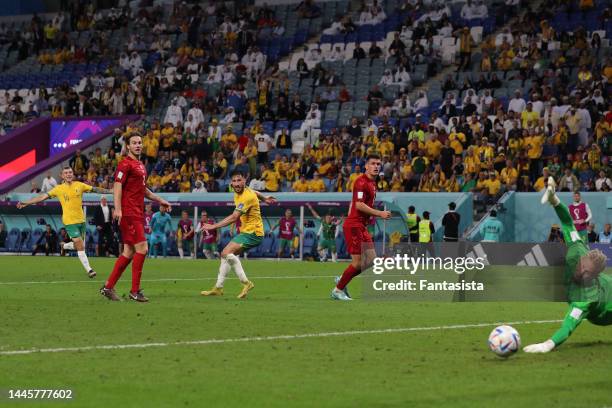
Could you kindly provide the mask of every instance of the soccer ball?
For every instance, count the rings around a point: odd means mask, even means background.
[[[500,357],[507,357],[513,354],[519,350],[521,343],[520,336],[516,329],[508,325],[501,325],[494,329],[489,336],[488,341],[489,348],[497,355]]]

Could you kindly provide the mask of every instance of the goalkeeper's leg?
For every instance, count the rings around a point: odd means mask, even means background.
[[[573,221],[570,215],[568,207],[564,203],[560,203],[554,207],[554,209],[558,217],[561,222],[562,230],[565,236],[566,232],[569,235],[575,228]],[[571,241],[565,241],[570,243]]]
[[[556,187],[556,183],[552,177],[549,177],[547,183],[547,187],[541,201],[543,204],[547,202],[552,205],[561,223],[561,227],[564,237],[566,243],[574,242],[573,241],[571,234],[576,231],[573,220],[566,205],[562,203],[556,195],[555,191]]]

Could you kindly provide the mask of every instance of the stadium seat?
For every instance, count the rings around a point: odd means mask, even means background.
[[[310,229],[308,229],[304,231],[304,235],[303,252],[304,256],[309,255],[310,255],[314,252],[315,248],[316,232]]]
[[[21,230],[21,237],[19,249],[20,252],[30,252],[32,249],[32,232],[30,228],[26,228]]]
[[[274,257],[276,254],[275,249],[274,251],[276,238],[274,234],[268,232],[265,237],[261,245],[261,256],[266,257]]]
[[[7,237],[6,247],[9,252],[17,252],[20,240],[20,230],[16,228],[12,228],[9,233]]]

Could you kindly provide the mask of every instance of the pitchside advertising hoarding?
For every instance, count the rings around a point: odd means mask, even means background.
[[[384,255],[373,258],[368,267],[363,263],[363,298],[370,300],[438,301],[446,302],[511,301],[553,301],[564,302],[568,300],[568,288],[574,271],[566,266],[566,245],[561,243],[527,243],[440,242],[424,244],[399,243]],[[580,301],[588,296],[589,287],[572,292],[572,301]],[[607,254],[609,260],[612,252],[609,245],[597,246]],[[612,272],[609,267],[604,273]],[[369,261],[362,257],[363,262]]]

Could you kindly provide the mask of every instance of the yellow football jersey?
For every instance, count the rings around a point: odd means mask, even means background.
[[[246,187],[241,194],[234,193],[235,211],[241,212],[240,223],[240,232],[254,234],[258,236],[264,236],[264,230],[260,207],[258,198],[254,191]]]
[[[62,218],[64,225],[79,224],[85,222],[85,216],[83,210],[82,197],[83,193],[88,192],[92,190],[92,186],[76,181],[69,184],[63,183],[58,185],[47,193],[50,198],[57,198],[61,205],[63,213]]]

